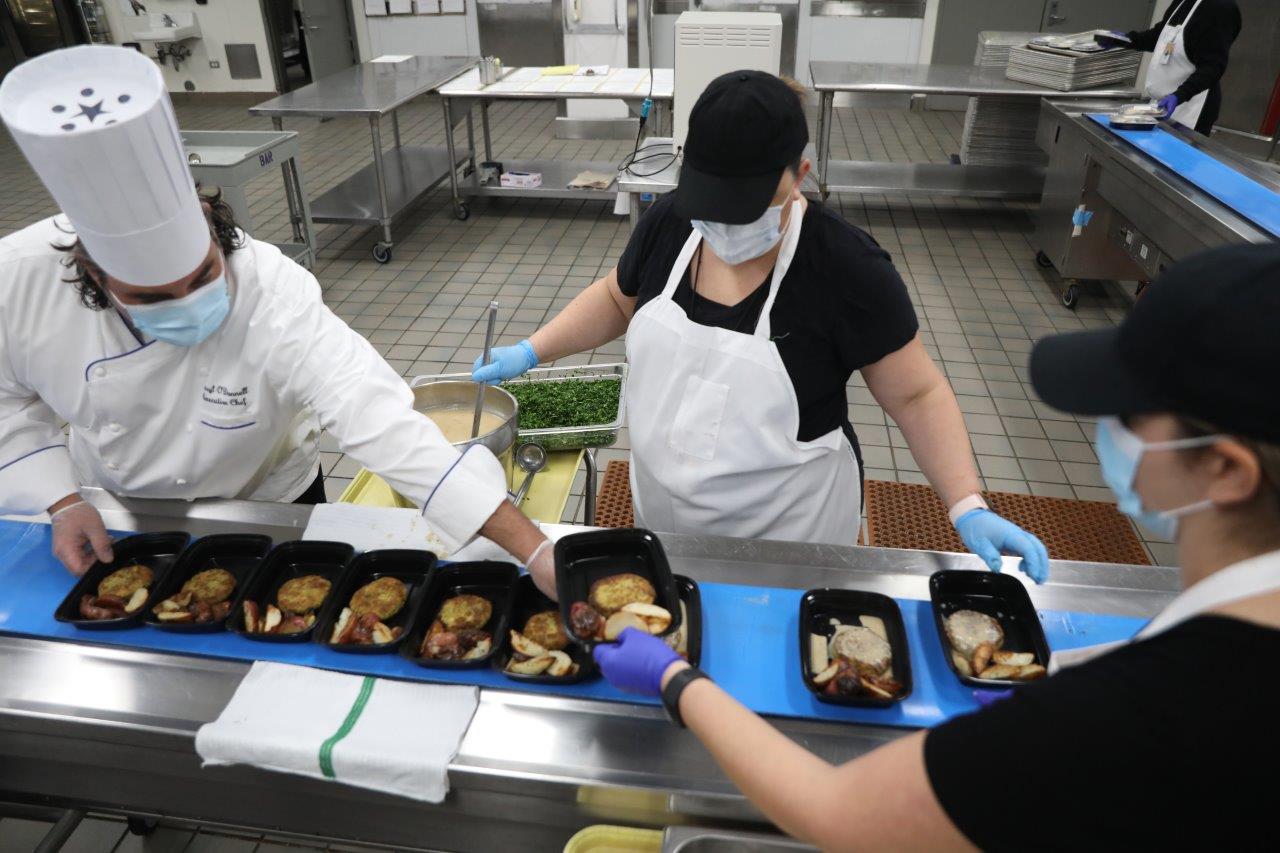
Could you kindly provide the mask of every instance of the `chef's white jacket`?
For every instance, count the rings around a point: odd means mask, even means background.
[[[429,418],[412,410],[412,391],[366,340],[325,307],[317,279],[269,244],[249,239],[227,258],[232,305],[225,323],[203,343],[187,349],[160,341],[139,342],[116,310],[93,311],[81,304],[57,245],[75,240],[66,218],[49,218],[0,240],[0,513],[36,514],[83,485],[99,486],[119,495],[176,499],[212,497],[290,502],[304,492],[318,473],[318,434],[322,425],[345,451],[423,508],[427,520],[451,548],[469,539],[507,496],[501,463],[482,446],[459,454]],[[70,423],[69,440],[64,440],[61,422]]]

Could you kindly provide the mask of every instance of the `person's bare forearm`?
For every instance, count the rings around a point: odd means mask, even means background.
[[[833,813],[830,799],[835,768],[798,745],[739,703],[710,680],[699,680],[690,684],[681,696],[680,711],[686,724],[699,738],[736,786],[779,827],[791,835],[808,840],[817,840],[826,836],[825,823]]]
[[[591,285],[576,297],[549,322],[531,336],[530,341],[540,362],[551,362],[566,356],[590,350],[614,340],[626,332],[630,316],[619,306],[615,271]]]
[[[494,542],[521,561],[527,561],[529,557],[546,538],[539,528],[508,501],[504,500],[481,528],[479,533]]]
[[[965,422],[953,392],[944,380],[891,415],[901,430],[914,458],[936,492],[948,508],[964,498],[980,491],[980,483]]]

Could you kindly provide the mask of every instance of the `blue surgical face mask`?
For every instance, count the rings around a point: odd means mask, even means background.
[[[692,225],[703,237],[718,257],[728,264],[736,265],[763,255],[775,246],[781,238],[781,217],[783,205],[768,207],[763,215],[754,222],[738,225],[693,220]]]
[[[1176,539],[1179,518],[1211,507],[1214,503],[1208,499],[1183,507],[1159,511],[1146,509],[1133,483],[1144,452],[1182,449],[1207,446],[1218,439],[1215,435],[1148,443],[1127,428],[1117,417],[1105,417],[1098,420],[1095,444],[1103,478],[1117,497],[1120,510],[1158,535],[1171,541]]]
[[[139,331],[151,337],[177,346],[192,347],[205,340],[221,326],[230,311],[229,291],[224,271],[219,277],[182,298],[151,304],[122,306]]]

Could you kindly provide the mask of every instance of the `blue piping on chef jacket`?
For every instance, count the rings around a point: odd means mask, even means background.
[[[36,449],[28,452],[0,466],[0,472],[15,464],[29,457],[47,450],[58,448],[66,448],[66,444],[55,444]]]
[[[89,372],[94,366],[103,362],[109,361],[125,357],[136,353],[150,346],[156,342],[153,340],[127,352],[112,356],[101,358],[90,362],[86,367],[84,373],[85,382],[89,381]]]
[[[257,421],[252,421],[247,423],[231,426],[221,426],[205,421],[201,420],[200,423],[208,427],[220,430],[237,430],[249,427],[255,425]]]
[[[439,488],[466,455],[469,452],[477,446],[473,444],[467,447],[441,477],[429,495],[422,508],[422,512],[424,515],[431,501]]]

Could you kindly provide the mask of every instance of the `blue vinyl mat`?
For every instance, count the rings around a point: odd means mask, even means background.
[[[1208,154],[1190,145],[1160,127],[1146,131],[1123,130],[1110,127],[1108,114],[1089,114],[1089,118],[1146,155],[1176,172],[1182,177],[1280,240],[1280,194],[1244,175]]]
[[[702,667],[723,687],[749,707],[761,714],[924,728],[978,707],[973,690],[962,685],[948,668],[927,601],[899,600],[910,645],[915,690],[906,700],[889,709],[832,706],[816,701],[801,681],[799,649],[799,590],[702,583],[703,619]],[[360,674],[530,692],[627,703],[656,705],[658,700],[622,693],[600,679],[564,686],[517,683],[492,670],[437,670],[420,667],[396,655],[353,655],[333,651],[317,643],[283,644],[255,642],[231,633],[185,634],[162,631],[146,625],[119,631],[87,631],[55,621],[52,614],[75,582],[51,554],[48,525],[0,522],[0,633],[245,661],[268,660]],[[1144,619],[1043,610],[1040,614],[1051,649],[1064,649],[1129,638],[1144,624]]]

